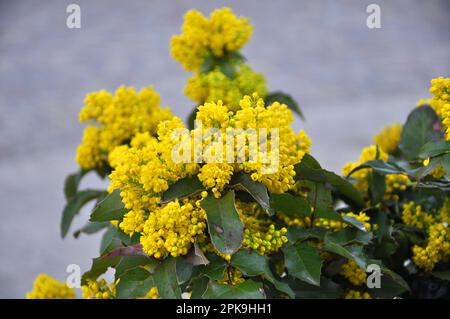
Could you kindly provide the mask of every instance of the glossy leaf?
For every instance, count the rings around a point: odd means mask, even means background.
[[[162,198],[161,203],[166,203],[174,199],[178,198],[178,199],[198,193],[204,190],[204,187],[197,177],[190,177],[184,178],[171,185],[167,191],[163,194]]]
[[[201,201],[201,206],[205,211],[207,216],[208,228],[212,243],[216,247],[219,252],[226,254],[232,254],[238,250],[241,245],[243,238],[243,225],[235,206],[235,198],[234,191],[230,191],[219,199],[209,196],[205,198]]]
[[[284,248],[285,264],[288,271],[289,275],[304,281],[310,284],[320,286],[320,278],[322,265],[322,261],[317,251],[314,247],[309,244],[305,243],[297,243],[293,245],[289,245]]]
[[[120,196],[120,190],[116,189],[111,193],[106,196],[93,210],[90,217],[90,221],[102,222],[106,221],[117,220],[121,219],[128,211],[124,206]]]

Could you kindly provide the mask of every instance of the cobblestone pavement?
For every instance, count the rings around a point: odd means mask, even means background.
[[[161,93],[163,104],[171,106],[176,114],[185,118],[193,104],[181,93],[187,73],[169,57],[169,40],[171,35],[178,33],[184,12],[195,7],[206,13],[217,7],[230,6],[238,13],[249,17],[255,28],[254,36],[243,52],[255,69],[266,74],[271,89],[288,91],[299,101],[307,118],[306,122],[296,121],[295,128],[305,128],[313,140],[313,154],[328,168],[339,171],[342,164],[357,157],[360,149],[371,142],[371,136],[385,124],[403,120],[419,98],[428,96],[429,80],[434,76],[450,74],[450,0],[346,1],[260,1],[256,0],[236,1],[99,1],[76,0],[70,1],[2,1],[0,5],[0,198],[2,205],[2,220],[0,227],[0,298],[20,298],[30,288],[35,274],[44,271],[63,280],[67,264],[77,263],[85,270],[97,252],[99,236],[60,240],[58,232],[60,214],[63,203],[62,184],[66,174],[76,169],[73,157],[83,129],[77,122],[77,113],[87,92],[104,88],[111,90],[122,84],[140,87],[151,84]],[[379,3],[382,11],[382,29],[370,30],[366,27],[366,6],[372,2]],[[82,27],[77,30],[66,29],[66,7],[70,2],[81,5]],[[100,183],[92,176],[83,183],[90,188]],[[79,226],[87,219],[87,211],[74,222]]]

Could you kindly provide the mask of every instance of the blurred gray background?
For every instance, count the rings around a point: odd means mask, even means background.
[[[299,102],[307,118],[306,122],[295,121],[295,129],[304,128],[313,139],[312,152],[326,168],[338,171],[345,162],[356,159],[362,147],[371,143],[372,136],[386,124],[403,120],[419,98],[428,97],[429,79],[440,75],[450,76],[450,0],[407,0],[385,1],[376,0],[266,1],[257,0],[235,1],[98,1],[64,1],[2,1],[0,7],[0,197],[2,215],[0,226],[0,298],[22,298],[31,287],[36,274],[44,272],[63,280],[67,264],[76,263],[85,271],[90,264],[90,259],[97,256],[100,236],[59,239],[59,221],[64,202],[62,188],[65,175],[77,169],[74,159],[76,147],[80,140],[83,127],[78,123],[77,115],[86,93],[104,88],[112,91],[121,84],[140,87],[152,84],[161,94],[163,104],[171,106],[176,114],[184,118],[190,111],[193,103],[182,94],[185,79],[189,76],[169,55],[170,36],[179,32],[184,13],[192,7],[208,13],[216,7],[231,6],[237,14],[248,16],[255,29],[253,37],[243,51],[254,69],[266,75],[271,90],[281,89],[293,95]],[[366,8],[371,2],[381,5],[382,28],[370,30],[366,25]],[[66,6],[74,2],[81,6],[81,29],[67,29],[66,24]],[[74,221],[73,229],[84,224],[89,216],[86,211]],[[83,181],[83,186],[97,186],[101,184],[93,175]]]

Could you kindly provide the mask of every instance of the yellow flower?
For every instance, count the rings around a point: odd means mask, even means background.
[[[267,218],[267,214],[255,203],[244,203],[237,200],[236,205],[237,210],[244,225],[244,238],[242,243],[242,247],[254,250],[261,255],[267,255],[278,250],[288,242],[288,240],[286,236],[287,230],[286,228],[276,229],[275,225]]]
[[[263,97],[267,94],[266,80],[262,74],[254,72],[247,64],[240,64],[237,68],[235,78],[230,78],[221,72],[220,68],[216,68],[210,72],[206,73],[199,72],[187,80],[187,83],[184,91],[186,95],[198,104],[203,104],[206,102],[213,102],[221,100],[233,113],[239,109],[239,102],[244,95],[249,95],[256,92]]]
[[[85,105],[80,112],[79,116],[80,122],[85,122],[89,121],[94,123],[86,127],[81,144],[79,145],[76,158],[79,165],[84,169],[89,169],[103,167],[108,164],[108,154],[116,147],[126,143],[136,134],[142,132],[148,132],[155,135],[157,126],[160,121],[168,119],[172,117],[170,110],[160,108],[159,103],[159,95],[150,87],[143,88],[140,92],[136,92],[133,88],[121,87],[117,88],[115,96],[104,90],[88,94],[85,100]]]
[[[220,197],[221,193],[220,193],[223,189],[229,182],[233,173],[233,166],[229,164],[225,163],[207,163],[201,167],[200,172],[198,175],[199,180],[201,181],[206,188],[211,189],[215,197]]]
[[[349,290],[345,296],[344,298],[347,299],[372,299],[372,298],[369,293],[365,292],[363,292],[355,290]]]
[[[402,131],[402,125],[398,123],[394,123],[394,124],[387,126],[378,134],[374,138],[374,143],[378,145],[384,152],[390,154],[394,153],[398,146],[400,139]]]
[[[359,267],[355,261],[351,260],[346,263],[342,265],[341,271],[341,275],[342,275],[347,279],[348,279],[350,283],[356,286],[360,285],[365,284],[367,276],[366,272]]]
[[[82,288],[82,295],[84,299],[114,299],[116,295],[116,287],[117,283],[112,283],[108,284],[105,279],[96,280],[88,279],[86,285],[82,285],[81,290]]]
[[[171,42],[171,54],[174,59],[183,65],[184,68],[189,71],[197,71],[200,67],[207,56],[221,57],[227,53],[238,51],[241,47],[247,43],[251,36],[253,29],[246,18],[236,16],[230,8],[215,9],[211,14],[209,19],[199,12],[195,10],[188,11],[185,16],[181,34],[173,36]]]
[[[175,257],[186,254],[193,243],[204,241],[204,231],[206,228],[206,215],[199,202],[193,204],[187,199],[180,204],[179,200],[172,201],[153,211],[149,216],[143,227],[142,235],[140,239],[144,252],[155,258],[162,258],[168,255]]]
[[[447,261],[450,256],[450,230],[448,225],[441,223],[437,223],[430,226],[428,239],[426,247],[422,247],[415,245],[412,250],[413,252],[413,260],[416,265],[421,268],[427,271],[433,270],[434,266],[438,263],[442,261]]]
[[[33,286],[33,290],[25,295],[27,299],[75,299],[75,289],[68,287],[65,282],[60,282],[54,278],[46,274],[39,274],[36,278]]]
[[[417,106],[426,105],[430,105],[439,117],[441,121],[445,135],[446,140],[450,140],[450,78],[439,77],[431,80],[431,86],[429,91],[434,96],[430,99],[425,100],[423,99],[417,102]]]
[[[432,214],[423,211],[421,205],[416,205],[413,201],[403,204],[402,220],[405,224],[414,226],[425,230],[429,228],[435,221],[435,220]]]

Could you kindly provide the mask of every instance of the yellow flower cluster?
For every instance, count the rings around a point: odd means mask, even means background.
[[[405,175],[401,174],[386,174],[386,189],[384,199],[391,199],[398,200],[398,196],[396,192],[405,190],[410,182],[409,178]],[[376,159],[377,146],[372,145],[363,149],[359,159],[357,162],[350,162],[344,165],[341,173],[346,176],[355,168],[368,161]],[[361,169],[353,173],[351,177],[355,179],[355,185],[361,192],[368,192],[368,175],[373,170],[368,168],[366,169]],[[381,148],[379,148],[379,160],[388,161],[388,154]]]
[[[170,255],[174,257],[187,254],[188,250],[193,243],[204,240],[204,231],[206,227],[206,215],[204,211],[200,206],[199,200],[193,204],[188,199],[184,199],[181,204],[178,200],[173,201],[153,211],[149,216],[143,227],[143,231],[140,240],[144,251],[150,256],[157,258],[161,258]]]
[[[112,283],[108,284],[105,279],[95,280],[88,279],[86,285],[82,285],[81,290],[82,288],[82,297],[85,299],[114,299],[116,295],[116,283]]]
[[[26,299],[75,299],[75,289],[68,287],[65,282],[60,282],[54,278],[46,274],[39,274],[35,279],[32,291],[28,292],[26,295]]]
[[[434,223],[435,223],[435,219],[433,215],[427,212],[423,212],[421,205],[416,205],[413,201],[403,204],[402,220],[405,224],[414,226],[418,228],[426,230]]]
[[[446,140],[450,140],[450,78],[439,77],[431,80],[430,92],[433,96],[431,99],[418,101],[417,105],[430,105],[434,110],[441,120],[445,134]]]
[[[443,261],[447,261],[450,256],[450,229],[447,224],[441,223],[437,223],[430,226],[429,230],[429,234],[426,247],[422,247],[415,245],[412,250],[413,252],[413,260],[416,265],[423,269],[427,271],[431,271],[437,263]]]
[[[355,261],[351,260],[341,266],[341,275],[345,277],[352,284],[356,286],[360,285],[365,284],[367,277],[367,276],[366,272],[359,267]]]
[[[399,123],[395,123],[387,126],[374,137],[374,143],[379,146],[379,148],[388,154],[393,154],[396,150],[398,146],[400,139],[402,131],[402,125]]]
[[[90,169],[99,167],[103,167],[108,164],[108,155],[115,147],[126,143],[136,134],[140,132],[146,132],[155,133],[157,124],[162,120],[168,119],[172,116],[170,110],[160,108],[159,101],[159,94],[150,87],[143,88],[140,92],[136,92],[134,88],[121,86],[117,89],[114,95],[104,90],[88,94],[85,100],[85,105],[80,112],[79,117],[80,122],[85,122],[89,121],[94,123],[85,128],[82,143],[78,146],[76,159],[79,165],[84,169]]]
[[[130,210],[119,223],[119,227],[127,234],[141,233],[141,243],[146,253],[159,259],[168,255],[177,256],[186,254],[192,243],[203,241],[206,226],[205,213],[200,207],[200,198],[185,199],[181,202],[174,201],[160,205],[161,194],[168,189],[170,185],[183,178],[196,175],[205,187],[216,197],[220,197],[224,188],[229,182],[234,172],[245,172],[250,174],[253,180],[261,182],[272,192],[283,192],[289,190],[294,184],[294,164],[298,163],[309,149],[311,141],[302,130],[297,136],[289,126],[292,120],[292,112],[286,106],[276,102],[267,107],[257,94],[252,97],[245,96],[241,101],[242,109],[233,114],[222,102],[214,103],[206,103],[198,108],[196,119],[201,121],[202,125],[190,131],[185,128],[180,119],[174,117],[159,124],[156,137],[151,136],[148,132],[138,134],[131,140],[130,144],[117,147],[109,154],[109,161],[114,170],[110,175],[109,193],[118,188],[125,207]],[[248,156],[248,140],[243,149],[236,142],[233,151],[235,158],[230,163],[209,161],[216,156],[213,151],[208,156],[204,150],[220,142],[226,146],[225,141],[204,137],[200,143],[206,163],[174,163],[172,150],[181,143],[172,137],[172,133],[179,129],[186,130],[188,140],[182,140],[181,144],[191,146],[195,144],[197,133],[203,133],[212,128],[216,128],[226,137],[226,129],[231,128],[245,129],[276,128],[279,132],[279,148],[273,151],[270,145],[258,154],[258,160],[252,162]],[[245,246],[250,247],[262,254],[276,251],[287,241],[285,229],[277,230],[267,221],[259,217],[252,209],[253,215],[245,214],[244,223],[247,229],[244,235]],[[279,156],[279,170],[265,174],[263,170],[265,164],[262,159],[265,156]],[[243,150],[247,154],[243,163],[236,163],[237,155]],[[196,155],[191,153],[189,158],[193,159]],[[205,197],[207,192],[200,194]]]
[[[349,290],[345,296],[344,298],[347,299],[372,299],[372,298],[368,292],[363,292],[355,290]]]
[[[241,47],[247,43],[251,36],[253,29],[247,19],[243,17],[237,17],[230,8],[215,9],[211,14],[209,19],[199,12],[195,10],[188,11],[185,16],[181,34],[173,36],[171,42],[171,54],[174,59],[183,65],[184,68],[189,71],[198,71],[207,56],[221,57],[230,52],[238,51]]]
[[[236,201],[236,207],[239,214],[244,225],[244,238],[242,243],[242,247],[254,250],[261,255],[267,255],[278,250],[289,241],[286,236],[287,231],[284,227],[278,230],[276,229],[274,224],[266,217],[266,215],[257,203],[244,203],[240,201]]]
[[[122,200],[126,208],[131,210],[125,216],[119,227],[126,233],[131,235],[135,232],[141,232],[148,212],[155,208],[160,200],[161,194],[168,189],[169,185],[180,179],[192,174],[198,170],[197,164],[183,163],[175,164],[171,158],[171,151],[175,142],[170,139],[170,135],[173,130],[183,126],[182,121],[175,117],[170,120],[164,121],[158,126],[158,138],[152,137],[148,132],[139,134],[134,137],[131,142],[131,146],[124,145],[116,148],[110,153],[109,160],[111,165],[114,169],[110,176],[110,185],[107,190],[111,192],[116,189],[120,189]]]
[[[387,175],[386,176],[386,187],[385,192],[384,199],[390,199],[397,200],[399,199],[399,195],[395,193],[405,191],[410,183],[410,180],[408,176],[401,174],[389,174]]]
[[[414,202],[405,203],[403,206],[402,218],[405,224],[411,225],[425,230],[428,234],[427,243],[425,247],[422,247],[415,245],[412,250],[414,263],[421,268],[427,271],[431,271],[437,263],[447,260],[450,255],[450,231],[448,224],[450,221],[450,199],[446,199],[443,206],[438,213],[423,212],[421,205],[415,205]]]
[[[207,73],[203,73],[199,72],[187,80],[187,83],[184,91],[186,95],[198,104],[203,104],[206,102],[213,102],[221,100],[226,104],[231,111],[236,112],[239,108],[239,102],[243,96],[256,92],[263,97],[267,94],[267,87],[265,78],[262,74],[254,72],[247,64],[240,64],[237,68],[234,79],[229,77],[223,73],[218,67]]]
[[[220,193],[223,189],[229,182],[233,173],[233,166],[229,164],[225,163],[207,163],[201,167],[198,177],[203,184],[206,188],[210,189],[215,197],[220,197],[221,193]]]
[[[241,132],[233,137],[233,141],[241,141],[245,143],[234,143],[233,158],[230,162],[226,157],[226,151],[223,152],[223,158],[218,158],[218,155],[213,155],[204,154],[204,158],[207,163],[200,170],[199,179],[207,189],[212,189],[214,196],[219,197],[221,189],[228,183],[233,173],[242,171],[250,174],[253,180],[263,183],[271,193],[280,193],[288,191],[295,183],[294,179],[295,173],[294,164],[299,163],[303,157],[309,150],[311,141],[305,132],[301,130],[297,136],[290,126],[293,120],[292,113],[286,105],[275,102],[271,105],[266,107],[263,100],[256,93],[251,97],[246,95],[240,102],[241,109],[234,114],[220,101],[216,103],[210,102],[198,107],[196,120],[202,122],[202,126],[191,131],[191,136],[205,134],[209,129],[214,128],[219,129],[221,138],[213,139],[209,137],[203,140],[202,149],[214,149],[221,145],[221,150],[227,150],[227,144],[227,129],[231,128]],[[271,138],[261,141],[260,135],[256,136],[261,143],[255,151],[255,158],[250,160],[250,142],[245,132],[254,131],[257,135],[259,129],[265,129],[269,135],[272,128],[278,130],[278,148],[275,144],[272,150]],[[277,163],[277,169],[270,170],[269,163]],[[214,159],[225,162],[230,163],[216,163]],[[237,157],[246,158],[240,162]]]
[[[237,165],[239,171],[250,173],[253,180],[263,183],[271,193],[282,193],[287,191],[293,187],[295,183],[294,178],[295,174],[294,165],[300,162],[305,154],[309,152],[311,141],[304,131],[301,131],[296,135],[290,125],[293,121],[292,113],[287,105],[276,102],[269,106],[265,106],[264,101],[256,93],[251,96],[245,96],[240,103],[241,109],[237,111],[231,122],[236,128],[247,129],[266,129],[269,133],[271,128],[278,129],[279,135],[279,145],[278,150],[257,153],[259,160],[255,162],[249,161]],[[263,162],[269,161],[278,156],[279,168],[272,173],[263,172],[267,165]],[[267,150],[273,148],[269,140],[266,141]]]

